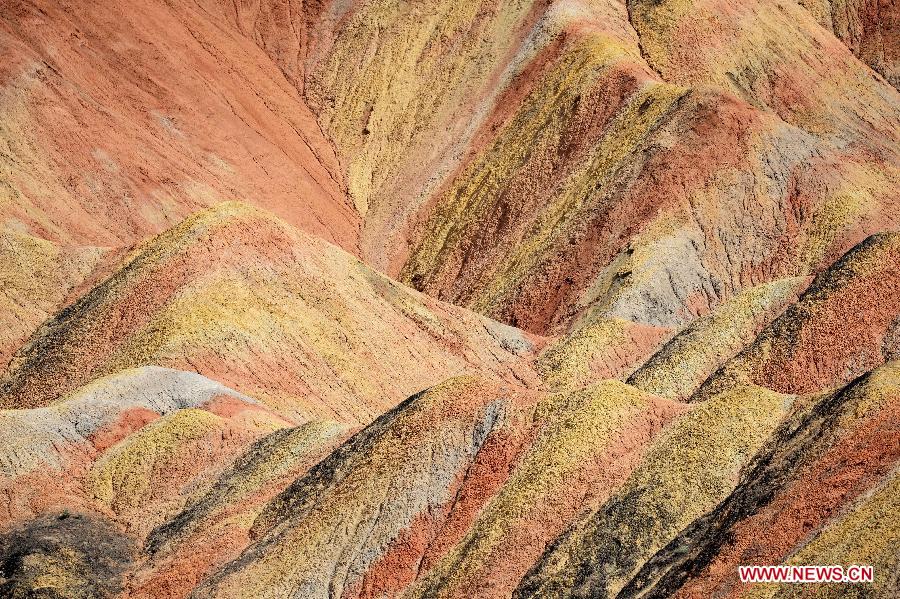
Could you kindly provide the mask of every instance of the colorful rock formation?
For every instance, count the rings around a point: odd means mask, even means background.
[[[900,427],[900,15],[895,2],[818,0],[313,0],[0,1],[0,424],[0,596],[16,598],[469,598],[893,596],[900,591]],[[740,581],[739,565],[872,564],[876,579],[866,584],[751,584]]]

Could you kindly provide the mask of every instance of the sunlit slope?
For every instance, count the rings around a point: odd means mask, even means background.
[[[624,484],[599,508],[578,519],[548,547],[516,589],[516,597],[614,597],[648,559],[671,540],[694,519],[715,507],[737,485],[740,472],[756,451],[763,447],[781,419],[788,411],[794,398],[757,387],[735,388],[696,407],[673,423],[647,450],[644,458]]]
[[[698,393],[698,398],[706,397],[717,389],[748,382],[790,393],[807,393],[840,386],[873,368],[900,356],[900,264],[900,234],[891,232],[870,236],[816,277],[798,300],[790,306],[749,345],[708,379]]]
[[[233,3],[148,0],[125,5],[107,0],[86,3],[11,0],[0,3],[0,167],[0,230],[17,230],[52,241],[72,245],[122,246],[169,228],[194,211],[225,200],[245,200],[272,211],[294,225],[356,253],[360,220],[346,196],[338,157],[304,101],[296,72],[284,57],[300,49],[303,11],[267,2],[242,8],[239,15]],[[299,20],[291,40],[266,28],[273,18],[289,26],[292,18]]]
[[[689,597],[709,595],[715,589],[727,589],[726,596],[765,595],[765,591],[738,584],[738,564],[808,563],[828,558],[840,564],[852,564],[860,556],[866,563],[883,566],[882,575],[860,592],[888,593],[896,567],[897,526],[877,520],[892,495],[900,450],[898,444],[898,363],[891,362],[796,412],[776,431],[770,444],[759,453],[745,471],[737,488],[715,509],[695,521],[643,566],[623,592],[648,597]],[[846,536],[840,543],[829,544],[827,538],[839,527],[859,530],[861,519],[868,522],[855,542]],[[847,589],[841,584],[819,588],[816,596],[846,596]],[[758,542],[763,534],[767,542]]]
[[[241,596],[280,597],[296,593],[310,597],[326,596],[332,591],[347,597],[411,596],[506,596],[549,540],[585,505],[595,505],[629,474],[645,443],[682,409],[677,405],[610,380],[574,393],[543,395],[471,379],[454,379],[413,397],[382,417],[285,490],[263,510],[252,528],[259,540],[233,562],[211,577],[194,592],[194,596]]]
[[[440,0],[412,3],[393,0],[358,0],[328,5],[310,31],[306,60],[305,92],[323,127],[343,158],[348,192],[364,221],[361,236],[365,259],[381,270],[392,273],[405,252],[406,234],[423,202],[440,182],[452,173],[486,124],[497,96],[515,72],[510,64],[535,53],[536,45],[528,36],[535,22],[543,18],[548,4],[531,0],[471,1]]]
[[[5,407],[45,406],[91,379],[126,368],[153,364],[200,372],[286,412],[308,417],[317,416],[352,423],[365,423],[417,390],[459,373],[480,372],[511,380],[531,377],[524,359],[533,345],[521,332],[416,293],[376,273],[344,251],[301,232],[272,215],[243,204],[227,203],[194,215],[172,229],[140,245],[121,261],[111,276],[41,326],[15,357],[0,388]]]
[[[817,272],[870,233],[898,225],[891,206],[900,185],[900,152],[895,139],[900,120],[900,96],[795,5],[796,19],[769,2],[729,3],[631,3],[608,3],[607,10],[564,11],[560,3],[537,28],[559,21],[559,32],[517,84],[516,102],[492,128],[486,142],[435,192],[412,235],[411,253],[399,273],[404,281],[437,296],[536,332],[563,331],[587,310],[656,326],[682,326],[753,285]],[[704,22],[722,23],[723,31],[695,31]],[[632,32],[630,37],[610,34],[614,28]],[[764,64],[779,74],[766,79]]]
[[[900,23],[900,7],[894,2],[887,2],[880,0],[796,0],[800,5],[807,9],[822,27],[831,32],[851,49],[855,55],[881,75],[896,88],[900,87],[900,38],[895,34]]]
[[[854,370],[815,367],[788,388],[765,375],[803,367],[807,335],[853,298],[876,307],[893,284],[895,236],[881,234],[862,242],[814,280],[791,279],[752,288],[666,340],[636,342],[641,330],[601,319],[586,324],[587,333],[554,339],[536,358],[537,374],[522,364],[525,357],[492,352],[477,376],[451,377],[401,402],[361,430],[353,419],[315,418],[297,406],[330,406],[328,398],[307,402],[247,383],[259,398],[193,373],[150,367],[120,371],[61,395],[44,407],[3,411],[4,451],[0,458],[8,506],[0,541],[30,548],[36,538],[58,537],[74,561],[31,559],[41,573],[58,572],[70,585],[111,585],[128,597],[326,597],[334,591],[345,597],[610,597],[623,594],[703,596],[725,587],[735,596],[766,589],[735,585],[736,564],[810,559],[867,560],[888,570],[894,529],[876,519],[893,505],[897,463],[896,360],[835,342],[821,356],[834,364],[873,369],[852,381]],[[180,252],[212,247],[217,271],[227,272],[250,255],[254,271],[273,263],[272,246],[292,251],[290,263],[355,282],[352,272],[325,271],[328,260],[363,268],[353,257],[320,242],[334,254],[302,254],[304,235],[249,206],[227,205],[200,215],[137,249],[116,277],[133,282],[146,279],[144,302],[163,282],[142,271],[163,264],[171,278]],[[868,320],[845,317],[846,331],[884,343],[898,315],[889,301]],[[404,294],[466,322],[504,332],[507,347],[525,335],[406,290]],[[644,363],[629,378],[647,390],[615,380],[597,381],[600,369],[634,361]],[[578,368],[580,350],[620,344],[622,361],[603,356]],[[130,555],[84,569],[77,560],[126,547]],[[30,569],[11,569],[10,583],[33,589]],[[232,240],[252,230],[253,245],[221,245],[220,227]],[[189,340],[210,342],[217,329],[208,322]],[[765,556],[755,541],[767,533]],[[85,340],[98,333],[78,324]],[[82,542],[85,537],[106,539],[97,546]],[[185,275],[180,290],[196,283]],[[169,311],[169,299],[152,313]]]
[[[5,366],[12,355],[38,326],[71,299],[77,297],[90,280],[101,276],[105,266],[114,259],[116,252],[106,248],[81,246],[77,247],[62,246],[27,234],[14,231],[1,231],[0,236],[0,365]]]
[[[151,589],[150,596],[184,596],[206,570],[232,558],[248,543],[249,524],[262,505],[347,436],[349,428],[337,422],[317,421],[299,425],[251,398],[197,374],[157,367],[146,367],[121,371],[94,381],[46,407],[0,412],[0,491],[6,499],[0,515],[0,551],[4,557],[2,594],[12,596],[47,587],[67,597],[105,597],[124,588],[126,572],[135,577],[134,586]],[[193,513],[214,516],[200,531],[192,550],[175,564],[164,559],[138,565],[144,538],[156,527],[169,522],[190,505]],[[254,455],[264,451],[265,459],[254,461]]]
[[[898,542],[900,295],[900,117],[893,4],[872,0],[339,0],[143,0],[129,4],[0,0],[0,459],[0,596],[135,599],[206,597],[472,599],[889,595]],[[873,586],[742,585],[737,566],[751,564],[874,564]]]

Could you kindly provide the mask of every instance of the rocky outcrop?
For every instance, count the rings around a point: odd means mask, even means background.
[[[5,597],[18,598],[46,596],[79,599],[102,599],[115,597],[122,589],[124,575],[134,558],[134,541],[121,533],[110,523],[98,517],[85,514],[62,512],[37,519],[18,529],[0,535],[0,591]]]

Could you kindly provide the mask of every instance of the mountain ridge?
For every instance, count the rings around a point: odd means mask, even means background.
[[[136,3],[0,0],[0,383],[0,596],[101,599],[262,598],[802,597],[891,596],[897,579],[900,437],[900,212],[900,4],[886,0],[423,0],[140,0]],[[738,566],[818,564],[873,565],[872,584],[745,585]]]

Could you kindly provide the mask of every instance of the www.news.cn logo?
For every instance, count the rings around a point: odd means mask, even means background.
[[[834,565],[804,566],[791,566],[780,565],[776,566],[739,566],[740,580],[745,583],[844,583],[871,583],[874,579],[874,567],[865,565],[852,565],[848,566]]]

